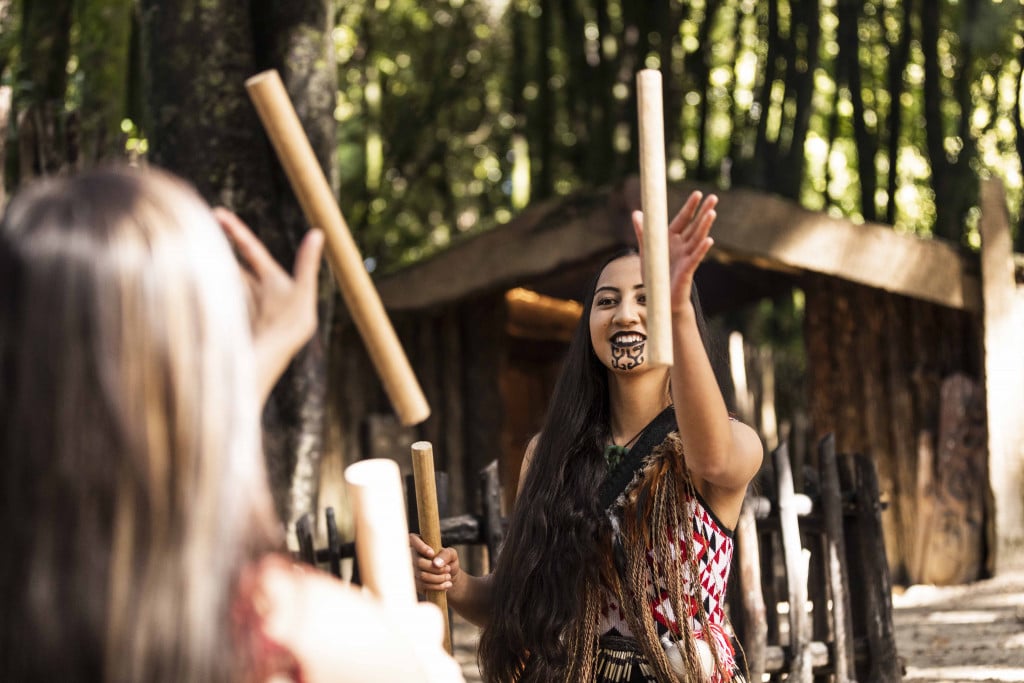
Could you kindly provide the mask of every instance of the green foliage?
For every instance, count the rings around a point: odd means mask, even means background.
[[[1024,55],[1024,0],[649,0],[351,0],[338,3],[333,35],[338,72],[336,156],[342,206],[365,253],[386,270],[422,258],[455,240],[505,222],[530,202],[616,181],[637,169],[634,75],[643,66],[660,68],[664,75],[669,178],[696,178],[772,191],[833,214],[894,224],[898,230],[927,235],[937,232],[974,247],[978,177],[994,173],[1005,181],[1014,221],[1022,218],[1024,130],[1020,96]],[[139,70],[104,55],[125,53],[125,12],[131,0],[78,0],[68,35],[45,38],[72,46],[67,59],[23,38],[15,8],[33,7],[32,26],[52,17],[38,8],[69,5],[71,0],[0,2],[0,74],[16,88],[15,111],[54,82],[65,94],[65,110],[119,138],[121,120],[134,119],[115,81]],[[105,16],[116,18],[117,35],[105,28]]]
[[[386,268],[412,261],[448,243],[454,237],[490,227],[509,218],[507,178],[511,168],[505,151],[510,147],[511,121],[502,115],[501,80],[492,67],[508,59],[500,54],[505,47],[496,36],[498,25],[484,3],[391,1],[349,3],[342,9],[334,35],[340,83],[336,113],[339,124],[338,157],[342,207],[356,231],[363,250]]]
[[[341,90],[338,109],[343,206],[358,229],[363,248],[387,268],[422,257],[462,235],[491,228],[521,209],[523,191],[533,201],[612,181],[636,170],[634,72],[644,66],[660,67],[665,77],[669,177],[693,177],[775,191],[832,214],[893,223],[898,230],[930,235],[942,209],[959,227],[961,242],[972,245],[978,175],[993,173],[1005,179],[1015,220],[1022,197],[1017,90],[1021,71],[1021,1],[937,0],[938,32],[934,46],[922,45],[924,5],[892,0],[765,0],[729,0],[626,2],[622,0],[517,0],[506,5],[479,0],[441,1],[384,0],[346,4],[337,32]],[[936,55],[939,70],[930,76],[925,66],[929,49]],[[926,88],[938,93],[937,109],[926,107]],[[525,176],[515,175],[516,152]]]

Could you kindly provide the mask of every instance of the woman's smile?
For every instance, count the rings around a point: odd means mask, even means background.
[[[591,339],[594,352],[606,367],[614,371],[631,371],[645,363],[646,333],[646,299],[639,256],[629,255],[610,262],[601,273],[596,287],[590,315]]]
[[[646,339],[646,336],[642,334],[634,332],[620,332],[613,335],[610,340],[613,346],[622,347],[629,347],[644,343]]]

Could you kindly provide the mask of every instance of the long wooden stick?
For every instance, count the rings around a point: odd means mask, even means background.
[[[420,534],[424,542],[436,551],[441,550],[442,544],[434,461],[431,442],[420,441],[412,444],[411,448]],[[426,591],[427,600],[438,606],[444,618],[444,646],[450,654],[452,649],[446,592],[442,591]]]
[[[415,604],[416,598],[411,556],[399,468],[395,461],[383,458],[362,460],[346,468],[345,477],[352,498],[355,527],[356,551],[362,584],[382,601],[396,607],[407,607]]]
[[[646,297],[646,323],[647,331],[646,350],[649,364],[653,366],[671,366],[673,362],[671,323],[671,297],[669,273],[667,195],[661,71],[653,69],[643,69],[637,75],[641,194],[643,214],[643,275]]]
[[[358,249],[310,144],[278,73],[271,69],[256,75],[246,81],[247,90],[309,223],[324,230],[327,255],[345,301],[401,423],[408,425],[420,423],[430,416],[430,408],[366,269]]]

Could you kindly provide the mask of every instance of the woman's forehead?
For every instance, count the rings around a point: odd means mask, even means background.
[[[625,287],[632,288],[637,285],[641,285],[643,280],[641,260],[638,255],[630,254],[616,259],[607,264],[602,271],[597,283],[597,288],[604,286]]]

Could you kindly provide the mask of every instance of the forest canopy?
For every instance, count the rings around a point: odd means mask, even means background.
[[[337,85],[331,123],[336,125],[336,147],[323,153],[337,182],[340,203],[372,267],[386,271],[429,254],[458,238],[508,221],[528,203],[615,181],[637,170],[634,73],[641,68],[661,68],[665,77],[666,129],[670,179],[690,178],[774,192],[811,208],[977,247],[978,179],[999,176],[1007,188],[1014,223],[1020,226],[1022,197],[1024,13],[1023,0],[691,0],[386,0],[360,1],[290,0],[325,12]],[[25,177],[118,156],[146,157],[159,130],[145,96],[147,79],[167,55],[144,56],[147,3],[130,0],[0,0],[0,66],[7,131],[3,150],[7,191]],[[218,5],[249,6],[237,0],[167,3],[216,17]],[[272,37],[273,27],[254,34],[255,48]],[[1024,230],[1016,228],[1016,249],[1024,251]],[[199,34],[186,49],[204,50]]]

